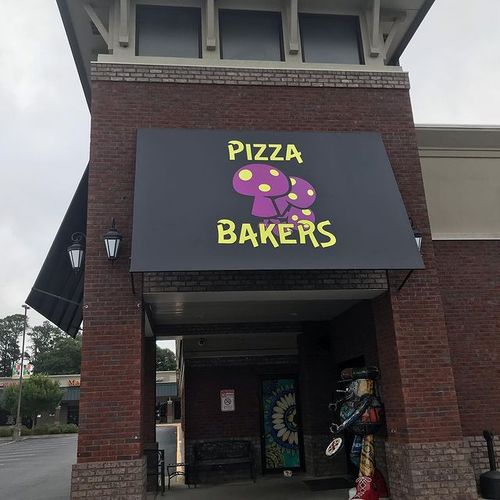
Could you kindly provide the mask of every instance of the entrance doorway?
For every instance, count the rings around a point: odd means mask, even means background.
[[[263,473],[282,470],[299,470],[303,468],[302,436],[299,413],[297,406],[297,382],[294,377],[284,376],[280,377],[266,378],[262,380],[262,444],[261,442]]]

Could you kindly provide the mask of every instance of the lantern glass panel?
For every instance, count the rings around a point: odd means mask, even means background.
[[[119,246],[120,244],[120,239],[115,237],[107,237],[109,238],[105,238],[105,242],[107,254],[108,259],[112,260],[117,258]]]
[[[415,233],[415,240],[419,251],[421,250],[422,240],[422,235],[417,233],[416,235]]]
[[[70,248],[69,247],[68,252],[70,258],[72,269],[76,270],[80,269],[82,264],[84,253],[84,252],[83,248],[76,247],[74,248]]]

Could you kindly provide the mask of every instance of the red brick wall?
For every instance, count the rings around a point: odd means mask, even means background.
[[[186,419],[185,428],[186,438],[192,440],[233,438],[239,436],[260,436],[260,380],[253,366],[213,367],[195,367],[186,369],[185,385],[184,390]],[[235,412],[222,412],[220,406],[220,393],[221,389],[235,389]]]
[[[437,260],[451,353],[462,426],[464,436],[480,435],[484,429],[490,429],[500,434],[500,371],[499,367],[500,357],[500,241],[436,241],[434,244]]]
[[[84,330],[82,350],[80,416],[80,428],[78,440],[78,462],[107,461],[137,459],[142,456],[143,435],[142,416],[144,338],[142,312],[142,280],[137,278],[135,284],[137,296],[133,295],[129,273],[129,264],[132,224],[132,210],[135,143],[129,139],[124,140],[118,122],[117,115],[109,116],[106,111],[108,96],[96,89],[93,108],[91,135],[88,211],[86,239],[84,305]],[[121,252],[118,260],[113,263],[107,260],[103,238],[110,226],[112,217],[116,218],[116,226],[123,236]]]
[[[136,131],[140,127],[265,129],[292,130],[373,131],[381,132],[402,195],[409,213],[424,236],[425,271],[417,271],[402,292],[378,301],[375,308],[381,370],[391,376],[383,388],[394,439],[420,441],[445,440],[461,436],[446,330],[434,260],[409,95],[406,89],[361,88],[263,87],[239,85],[182,84],[94,81],[93,89],[92,165],[98,162],[102,175],[100,179],[93,178],[91,169],[90,200],[101,218],[105,213],[109,218],[109,200],[120,208],[118,226],[126,227],[126,237],[129,241]],[[123,287],[129,277],[122,276]],[[95,189],[99,195],[94,202]],[[109,302],[107,310],[114,306]],[[131,349],[140,348],[138,343]]]
[[[183,398],[184,406],[185,454],[188,461],[192,460],[193,444],[207,440],[242,439],[252,441],[257,471],[261,472],[261,388],[262,378],[276,376],[297,374],[298,369],[296,356],[264,356],[260,357],[186,360]],[[222,412],[220,406],[220,393],[221,389],[235,389],[235,412]]]
[[[431,242],[427,238],[424,256],[426,269],[415,272],[410,280],[400,292],[395,291],[374,301],[374,314],[377,327],[377,342],[380,366],[384,376],[382,384],[387,415],[387,426],[390,439],[395,441],[415,443],[460,440],[462,436],[445,320],[437,274],[434,264]]]

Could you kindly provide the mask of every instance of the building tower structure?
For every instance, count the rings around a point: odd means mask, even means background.
[[[394,499],[478,498],[461,419],[464,402],[458,399],[435,245],[432,240],[409,92],[409,80],[398,61],[431,5],[430,0],[251,0],[57,0],[91,112],[90,163],[28,302],[71,334],[84,322],[77,464],[73,466],[72,499],[101,493],[102,498],[144,498],[146,482],[145,450],[155,446],[155,339],[177,339],[186,459],[191,460],[193,447],[201,441],[240,438],[253,442],[260,472],[293,466],[315,476],[347,473],[345,457],[332,461],[323,454],[329,440],[327,408],[341,367],[371,363],[380,366],[387,434],[375,444]],[[285,391],[294,400],[297,429],[286,434],[290,451],[273,458],[272,428],[266,428],[266,406]],[[61,250],[76,230],[86,233],[84,269],[78,275],[62,269]],[[110,264],[102,239],[113,218],[123,238],[118,259]],[[301,194],[293,187],[304,180],[315,199],[314,206],[299,204]],[[260,175],[259,165],[270,169],[269,180],[260,180],[252,192],[245,190],[251,177]],[[409,218],[422,236],[421,256],[416,247]],[[229,397],[228,408],[221,408],[221,396]],[[45,282],[50,269],[53,288]]]

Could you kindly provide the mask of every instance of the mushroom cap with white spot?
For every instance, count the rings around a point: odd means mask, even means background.
[[[293,206],[299,208],[309,208],[315,202],[316,198],[316,190],[309,182],[304,179],[294,176],[290,177],[291,188],[290,192],[286,196],[288,203]]]
[[[316,218],[314,212],[310,209],[303,209],[292,207],[287,213],[287,222],[294,225],[295,230],[302,221],[315,222]]]
[[[260,196],[271,197],[281,196],[289,192],[290,186],[289,179],[285,174],[275,167],[265,164],[248,164],[237,170],[233,177],[233,188],[239,193],[247,196],[262,197]]]

